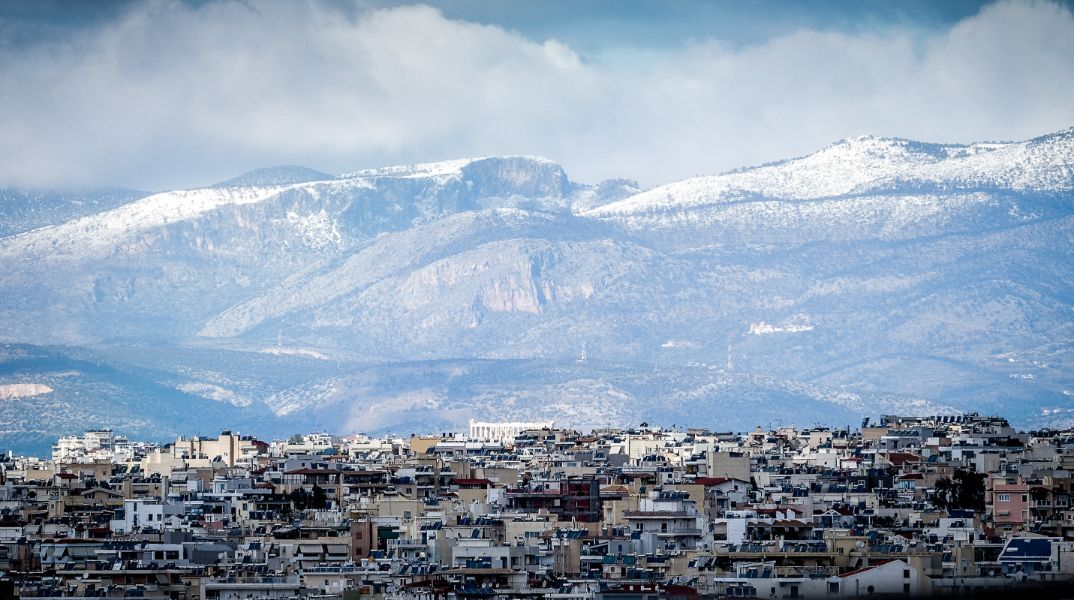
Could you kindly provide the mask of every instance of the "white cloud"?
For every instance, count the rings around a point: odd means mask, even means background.
[[[1074,19],[1066,8],[1047,3],[1000,3],[939,33],[897,29],[859,34],[804,31],[737,49],[711,39],[657,54],[642,54],[631,68],[629,55],[610,62],[587,62],[557,40],[538,42],[499,28],[449,20],[434,9],[418,6],[343,13],[332,7],[284,2],[216,2],[194,8],[177,2],[138,4],[120,20],[60,45],[3,49],[0,67],[0,181],[36,185],[108,183],[157,188],[201,184],[261,165],[297,163],[337,172],[384,164],[502,153],[540,154],[561,161],[577,180],[629,175],[649,184],[805,153],[843,136],[874,133],[943,141],[1027,137],[1074,125]]]

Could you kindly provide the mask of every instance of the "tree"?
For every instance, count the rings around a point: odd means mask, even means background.
[[[933,501],[937,507],[944,509],[968,509],[983,513],[985,505],[985,475],[965,470],[959,469],[955,471],[953,479],[943,478],[937,481],[934,487]]]
[[[933,488],[933,493],[932,500],[936,507],[944,510],[949,509],[954,501],[955,494],[954,492],[955,486],[953,482],[950,478],[945,477],[936,481]]]
[[[305,510],[310,505],[310,495],[304,488],[294,489],[289,495],[289,498],[295,510],[300,511]]]
[[[308,506],[313,509],[325,509],[327,506],[327,495],[324,489],[317,485],[312,488],[313,493]]]

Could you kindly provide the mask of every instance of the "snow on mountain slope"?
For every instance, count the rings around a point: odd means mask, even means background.
[[[468,166],[478,163],[492,161],[528,163],[557,168],[558,164],[544,157],[517,155],[506,155],[502,156],[486,156],[407,165],[400,165],[360,170],[341,175],[340,179],[361,178],[402,177],[422,177],[455,176],[461,175]]]
[[[267,186],[272,185],[283,185],[335,179],[334,176],[305,167],[290,165],[279,166],[257,169],[250,171],[236,177],[214,184],[210,187],[218,188]]]
[[[478,157],[471,158],[405,165],[399,165],[359,170],[340,175],[340,179],[392,177],[424,177],[451,176],[460,174],[463,168],[476,161],[485,160],[493,157]]]
[[[989,152],[969,154],[930,164],[915,165],[895,174],[872,181],[856,192],[863,193],[893,189],[903,190],[928,186],[946,190],[996,188],[1019,192],[1058,193],[1074,190],[1074,127],[1023,142],[1002,145]]]
[[[116,250],[126,238],[140,231],[191,218],[224,206],[256,203],[278,194],[285,186],[273,186],[265,188],[240,188],[184,190],[155,194],[112,210],[80,218],[66,223],[29,232],[0,240],[0,259],[9,260],[28,259],[34,257],[49,259],[64,258],[83,258],[88,254],[106,255]]]
[[[980,143],[966,146],[929,144],[893,138],[863,137],[846,139],[809,156],[716,176],[695,178],[669,184],[590,210],[585,214],[598,217],[624,217],[674,213],[712,205],[780,199],[797,201],[906,191],[928,186],[948,190],[989,188],[1020,192],[1062,192],[1074,189],[1074,128],[1018,143]]]
[[[111,209],[147,196],[148,192],[119,188],[99,188],[68,190],[41,190],[18,188],[0,188],[0,238],[66,222],[71,220]]]
[[[592,188],[570,182],[560,166],[545,160],[520,157],[459,161],[451,174],[441,167],[435,177],[390,176],[357,177],[260,188],[218,188],[167,193],[126,206],[0,242],[0,262],[6,274],[0,280],[0,317],[5,325],[0,337],[9,340],[31,339],[40,343],[82,344],[104,339],[154,336],[178,340],[215,327],[214,316],[278,287],[286,277],[351,254],[384,233],[404,231],[449,217],[497,207],[518,206],[568,216],[571,199]],[[406,257],[412,246],[394,248],[394,256]],[[618,187],[601,193],[615,194]]]
[[[251,187],[220,187],[159,193],[117,208],[64,223],[0,240],[0,260],[17,260],[31,256],[77,259],[123,250],[123,243],[138,233],[190,220],[225,207],[257,204],[291,193],[303,193],[307,203],[316,203],[322,198],[337,199],[338,219],[382,222],[393,214],[429,220],[457,211],[492,206],[509,206],[519,202],[534,202],[541,206],[564,207],[574,187],[558,164],[545,159],[526,157],[505,157],[461,160],[356,172],[331,180]],[[364,228],[363,235],[380,233],[378,229]],[[328,230],[332,228],[322,223],[315,225]]]
[[[604,181],[594,186],[577,186],[571,200],[572,212],[581,213],[640,193],[642,190],[637,181],[619,178]]]
[[[714,177],[697,178],[663,186],[582,213],[587,216],[609,219],[656,240],[660,235],[678,245],[709,243],[802,243],[831,239],[899,239],[987,230],[1067,215],[1074,207],[1067,194],[1074,186],[1074,130],[1068,130],[1018,143],[982,143],[965,146],[929,144],[896,139],[868,137],[844,140],[810,156]],[[677,238],[664,235],[675,230]]]
[[[865,136],[845,139],[809,156],[715,176],[694,178],[658,187],[614,203],[594,209],[586,214],[602,217],[684,209],[710,204],[739,200],[762,199],[783,199],[804,200],[837,196],[849,193],[862,184],[899,173],[915,166],[933,164],[958,156],[973,155],[992,151],[997,146],[987,145],[966,146],[931,144],[892,138]]]

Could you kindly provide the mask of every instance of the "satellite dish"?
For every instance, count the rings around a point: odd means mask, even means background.
[[[860,540],[856,542],[856,547],[860,548],[864,548],[866,544],[865,543],[864,541]]]

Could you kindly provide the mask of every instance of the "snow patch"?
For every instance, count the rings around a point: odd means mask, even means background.
[[[799,315],[791,319],[778,324],[769,324],[764,321],[760,321],[756,323],[751,323],[749,327],[749,333],[753,335],[765,335],[779,333],[794,333],[810,331],[814,329],[813,325],[805,316]]]
[[[669,339],[659,346],[666,349],[675,348],[688,348],[695,349],[700,347],[699,343],[687,340],[675,340]]]
[[[260,353],[282,356],[301,356],[324,360],[331,360],[330,356],[314,350],[301,348],[271,347],[259,350]]]
[[[312,213],[304,215],[293,212],[287,213],[287,223],[296,230],[309,247],[313,248],[322,249],[341,246],[343,242],[343,236],[339,231],[334,219],[322,208],[319,212]]]
[[[53,388],[43,384],[22,383],[16,384],[0,384],[0,400],[10,400],[18,398],[31,397],[52,392]]]
[[[244,407],[251,405],[253,400],[224,388],[213,384],[192,382],[178,385],[177,388],[181,391],[217,401],[231,404],[235,406]]]

